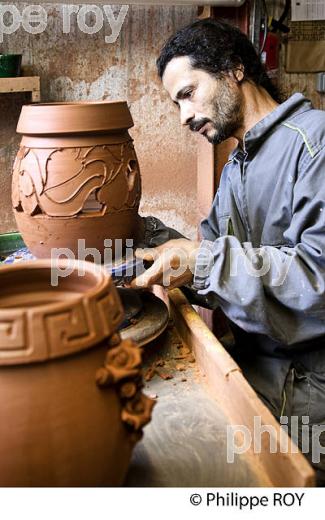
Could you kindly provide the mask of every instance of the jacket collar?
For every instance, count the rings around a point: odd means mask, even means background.
[[[311,102],[304,96],[300,93],[295,93],[283,103],[279,105],[271,112],[245,133],[243,144],[244,146],[244,150],[239,146],[229,155],[229,160],[233,159],[237,154],[242,156],[243,152],[248,152],[255,148],[265,140],[267,134],[277,126],[294,115],[304,112],[313,108]]]

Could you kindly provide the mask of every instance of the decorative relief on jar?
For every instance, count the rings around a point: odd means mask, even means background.
[[[99,216],[115,212],[138,208],[141,194],[141,184],[138,164],[132,140],[118,144],[104,145],[80,148],[33,149],[22,146],[19,150],[13,173],[13,186],[12,197],[14,209],[19,212],[24,212],[31,216],[41,214],[51,217],[65,217],[86,216],[90,213],[97,213]]]

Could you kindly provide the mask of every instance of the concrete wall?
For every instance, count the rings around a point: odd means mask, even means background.
[[[135,125],[132,131],[141,168],[143,181],[142,214],[154,214],[188,236],[195,236],[197,222],[196,203],[196,139],[180,127],[177,111],[163,90],[156,73],[155,61],[166,38],[179,28],[195,19],[197,10],[191,7],[130,6],[118,38],[115,43],[105,43],[105,35],[110,35],[110,28],[107,21],[101,31],[92,35],[85,34],[78,27],[75,15],[71,17],[71,32],[63,35],[62,4],[42,4],[48,13],[47,28],[42,34],[32,35],[21,28],[12,35],[5,36],[0,52],[22,53],[25,75],[41,75],[42,100],[47,101],[125,99],[129,102]],[[23,95],[0,95],[0,233],[15,229],[10,207],[10,188],[12,163],[19,142],[14,131],[22,103],[27,100]],[[27,4],[16,2],[16,6],[21,11]],[[116,17],[120,7],[116,7]]]

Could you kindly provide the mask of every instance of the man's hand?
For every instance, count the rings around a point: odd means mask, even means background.
[[[153,265],[143,274],[132,280],[131,287],[136,288],[146,288],[155,285],[161,285],[167,288],[173,288],[182,286],[192,282],[196,260],[197,253],[199,248],[200,242],[183,239],[176,239],[169,241],[162,245],[155,248],[139,249],[135,252],[135,256],[144,260],[153,261]]]

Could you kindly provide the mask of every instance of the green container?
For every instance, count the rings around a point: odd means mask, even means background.
[[[7,233],[5,234],[0,234],[0,262],[4,260],[8,256],[20,249],[26,247],[24,243],[20,233]]]
[[[17,77],[21,75],[21,68],[22,54],[0,54],[0,77],[4,78],[13,77]]]

